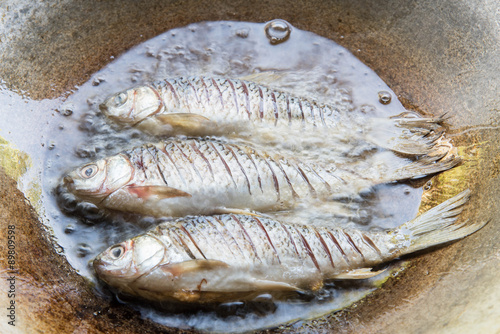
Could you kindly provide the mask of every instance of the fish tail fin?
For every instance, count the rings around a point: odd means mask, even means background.
[[[442,135],[434,144],[434,146],[424,155],[415,157],[411,161],[399,166],[396,163],[380,175],[382,181],[389,182],[403,180],[416,179],[448,170],[462,163],[462,158],[458,156],[457,149],[445,138]]]
[[[371,118],[366,126],[367,129],[366,136],[369,141],[381,147],[401,154],[413,156],[418,155],[426,155],[432,152],[442,136],[440,129],[444,120],[444,116],[422,118],[410,113],[406,113],[390,118]]]
[[[407,254],[445,243],[455,240],[463,238],[475,232],[484,226],[488,222],[483,222],[471,223],[467,220],[463,222],[457,223],[458,215],[463,211],[464,205],[470,199],[470,191],[468,189],[457,195],[395,229],[391,234],[396,238],[392,240],[397,244],[402,245],[399,249],[397,256]]]

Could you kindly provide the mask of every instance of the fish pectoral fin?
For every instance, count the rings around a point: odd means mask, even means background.
[[[385,269],[377,271],[371,271],[371,268],[362,268],[358,269],[352,270],[351,271],[337,275],[332,278],[337,279],[365,279],[370,278],[376,276],[385,271]]]
[[[194,260],[190,260],[177,263],[167,264],[163,265],[159,267],[162,271],[170,273],[175,276],[178,276],[192,272],[201,271],[207,271],[219,269],[224,268],[228,268],[229,266],[228,264],[222,261],[201,259]]]
[[[265,72],[260,72],[240,77],[238,79],[251,82],[257,83],[263,85],[267,85],[272,84],[281,79],[285,76],[284,75],[275,71],[263,71]]]
[[[258,217],[262,215],[252,212],[248,210],[231,208],[219,207],[214,210],[214,214],[230,214],[245,215],[256,216]]]
[[[166,186],[131,186],[127,188],[128,192],[136,195],[140,198],[146,199],[152,196],[157,196],[162,199],[180,197],[191,197],[192,195],[188,193],[178,189]]]
[[[177,129],[189,132],[196,131],[206,128],[211,128],[215,126],[215,123],[209,119],[201,115],[192,113],[173,113],[169,114],[161,114],[154,117],[163,124],[171,126],[174,130]]]
[[[257,290],[272,291],[301,291],[303,290],[293,285],[287,283],[274,281],[264,280],[260,280],[256,279],[252,283]]]
[[[182,302],[187,302],[187,303],[200,301],[201,293],[200,291],[177,291],[173,293],[173,297],[178,300]]]

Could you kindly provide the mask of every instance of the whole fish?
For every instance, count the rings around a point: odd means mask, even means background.
[[[257,151],[247,146],[239,146],[212,140],[172,140],[153,144],[147,144],[85,165],[68,174],[63,180],[68,190],[80,198],[94,203],[102,208],[159,216],[177,216],[234,212],[240,210],[275,211],[294,208],[300,201],[312,202],[323,201],[335,196],[353,196],[375,184],[424,176],[451,168],[459,162],[459,158],[447,155],[447,149],[435,155],[398,165],[394,161],[379,157],[362,165],[352,165],[353,170],[341,169],[334,166],[323,166],[277,155]]]
[[[363,140],[400,153],[409,154],[425,154],[439,136],[435,131],[439,128],[442,118],[420,118],[408,113],[392,118],[370,118],[365,115],[361,120],[348,113],[339,111],[334,105],[322,104],[310,99],[298,97],[251,82],[237,79],[206,77],[179,77],[132,88],[109,97],[100,106],[101,111],[110,119],[121,125],[131,126],[155,135],[177,135],[200,136],[221,135],[251,138],[253,142],[260,141],[267,144],[271,142],[291,141],[299,145],[308,140],[329,147],[336,147],[335,143],[346,138]]]
[[[173,225],[164,223],[144,234],[110,247],[94,260],[93,265],[99,278],[123,293],[155,301],[174,300],[185,302],[221,302],[237,298],[246,298],[261,293],[306,290],[318,290],[326,279],[361,279],[374,276],[381,272],[369,271],[372,267],[410,253],[464,237],[480,229],[486,223],[456,223],[457,217],[471,193],[467,190],[393,230],[374,232],[287,224],[261,217],[242,215],[229,215],[183,218],[176,221]]]

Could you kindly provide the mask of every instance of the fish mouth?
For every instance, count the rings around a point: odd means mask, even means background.
[[[106,114],[107,114],[108,110],[108,108],[105,103],[101,103],[99,106],[99,109],[101,113]]]
[[[108,264],[103,260],[101,259],[100,254],[99,256],[95,258],[92,262],[92,266],[98,278],[105,282],[109,281],[107,279],[107,277],[105,267]]]
[[[103,266],[104,264],[101,258],[98,256],[92,261],[92,265],[97,274],[98,271],[99,273],[99,268]]]
[[[67,190],[71,192],[73,192],[74,188],[74,181],[72,177],[67,175],[67,176],[64,177],[62,181],[62,187]]]
[[[104,116],[116,121],[122,121],[121,116],[113,111],[113,109],[110,110],[107,104],[107,100],[99,105],[99,109],[100,111]]]
[[[69,186],[67,185],[74,184],[74,182],[73,178],[69,176],[65,176],[63,179],[63,181],[64,185]]]

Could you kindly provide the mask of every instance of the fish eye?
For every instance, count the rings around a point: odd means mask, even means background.
[[[128,97],[128,95],[124,92],[123,92],[119,94],[114,98],[115,105],[118,106],[122,105],[127,101]]]
[[[124,254],[125,250],[123,246],[119,245],[111,249],[110,253],[113,258],[118,259]]]
[[[94,176],[98,171],[99,170],[97,165],[95,164],[91,164],[83,167],[82,166],[81,173],[80,173],[82,177],[88,179]]]

